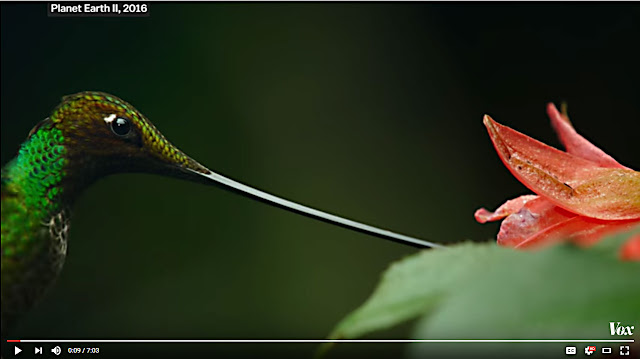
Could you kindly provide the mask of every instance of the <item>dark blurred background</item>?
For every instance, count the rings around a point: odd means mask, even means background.
[[[85,90],[101,90],[120,96],[141,110],[174,144],[213,170],[281,196],[357,220],[439,242],[482,241],[495,237],[499,224],[479,225],[472,216],[478,207],[494,208],[505,200],[528,191],[500,164],[481,121],[484,114],[554,146],[558,145],[545,113],[546,102],[568,101],[570,115],[577,130],[627,166],[639,168],[640,5],[636,4],[374,3],[239,3],[151,4],[150,18],[48,18],[46,4],[1,4],[1,101],[2,165],[11,159],[31,128],[48,114],[63,95]],[[66,265],[56,286],[11,336],[21,338],[325,338],[340,319],[367,299],[388,263],[416,252],[413,248],[363,235],[298,216],[214,188],[151,175],[122,175],[104,179],[88,190],[76,205]],[[316,346],[217,347],[228,355],[285,351],[311,356]],[[406,339],[410,334],[410,324],[373,337]],[[337,346],[332,354],[351,356],[369,347]],[[400,355],[403,345],[373,347],[381,355]]]

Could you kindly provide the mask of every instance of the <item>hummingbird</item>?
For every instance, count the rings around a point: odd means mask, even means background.
[[[417,247],[430,248],[441,247],[438,244],[371,226],[302,205],[254,188],[214,172],[188,156],[167,140],[145,116],[128,103],[118,97],[102,92],[87,91],[65,96],[47,118],[36,124],[20,147],[17,156],[1,169],[1,328],[3,337],[43,296],[53,284],[61,271],[66,257],[72,210],[74,203],[89,186],[99,179],[113,174],[134,172],[158,174],[216,186],[283,209],[346,228]]]

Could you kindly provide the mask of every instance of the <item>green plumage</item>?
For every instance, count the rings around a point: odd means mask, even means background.
[[[59,186],[65,174],[63,168],[66,161],[64,156],[66,152],[64,145],[64,138],[61,131],[55,128],[51,129],[40,128],[23,144],[15,161],[10,164],[7,169],[10,189],[23,192],[26,206],[35,211],[34,216],[42,220],[46,219],[50,212],[59,210],[60,204],[57,200],[62,190]]]
[[[63,190],[60,186],[64,175],[65,155],[64,138],[60,130],[40,125],[21,146],[17,157],[2,169],[2,192],[1,209],[2,225],[1,229],[2,239],[2,332],[8,326],[22,313],[30,308],[46,289],[57,275],[62,265],[66,251],[66,233],[68,226],[68,217],[60,199]]]

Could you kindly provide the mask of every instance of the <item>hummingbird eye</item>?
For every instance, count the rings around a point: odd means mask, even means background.
[[[129,120],[119,117],[112,121],[111,122],[111,128],[113,132],[114,133],[119,136],[124,136],[128,135],[131,131],[131,125]]]

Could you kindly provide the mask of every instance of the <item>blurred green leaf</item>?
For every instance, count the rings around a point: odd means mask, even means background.
[[[640,262],[621,262],[618,258],[619,245],[635,231],[604,239],[597,245],[587,249],[578,248],[568,244],[553,246],[539,251],[522,251],[497,246],[493,243],[464,243],[444,249],[424,251],[394,263],[384,274],[376,290],[366,302],[340,322],[331,334],[331,338],[355,338],[416,318],[420,318],[413,337],[419,339],[525,339],[610,338],[609,321],[618,321],[639,327],[640,311]]]

